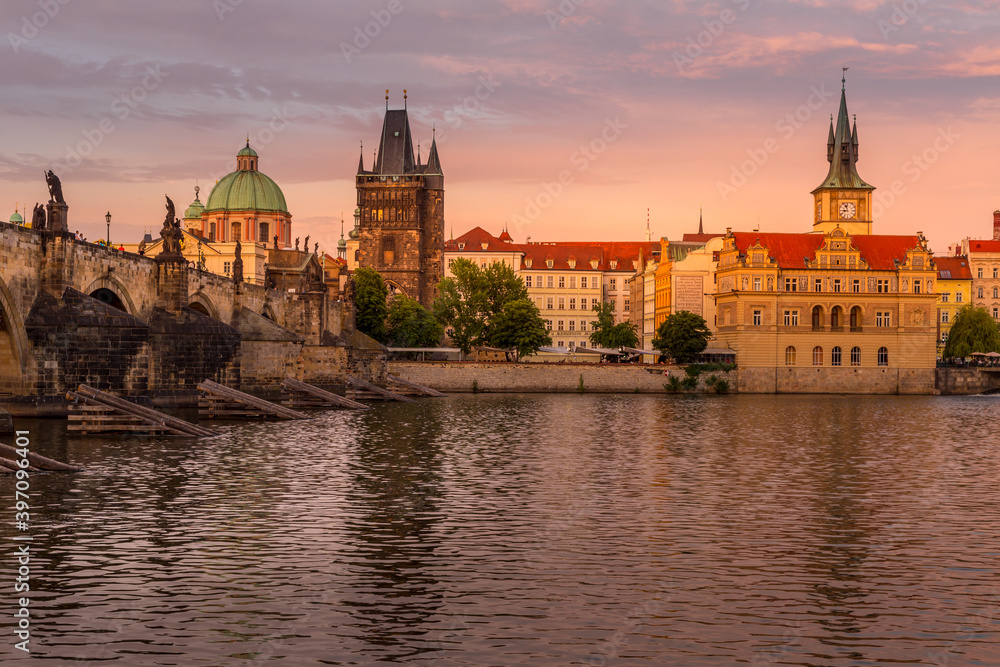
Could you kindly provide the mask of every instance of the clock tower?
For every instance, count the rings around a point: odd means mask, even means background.
[[[837,121],[835,127],[832,117],[829,132],[827,158],[830,165],[828,174],[819,187],[812,191],[814,198],[814,220],[813,227],[815,232],[829,233],[838,227],[851,235],[866,235],[872,233],[872,194],[874,187],[863,181],[858,174],[856,167],[859,152],[856,118],[852,131],[847,108],[845,87],[846,81],[842,78],[842,93]]]

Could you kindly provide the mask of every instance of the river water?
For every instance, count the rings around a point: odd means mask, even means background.
[[[140,438],[66,438],[63,422],[16,420],[17,428],[30,428],[35,451],[85,465],[84,473],[32,476],[32,661],[56,665],[78,660],[111,665],[733,665],[1000,665],[1000,397],[940,397],[540,395],[468,395],[377,407],[370,412],[322,411],[312,421],[229,424],[216,439]],[[3,608],[14,611],[13,510],[4,510]],[[0,659],[21,658],[9,620]],[[0,478],[3,507],[13,505],[13,479]]]

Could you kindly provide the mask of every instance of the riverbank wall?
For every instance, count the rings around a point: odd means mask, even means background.
[[[685,369],[649,364],[589,364],[563,363],[555,364],[484,362],[416,362],[394,361],[389,363],[389,372],[394,375],[448,393],[474,392],[513,393],[666,393],[665,385],[671,374],[681,379],[685,377]],[[706,384],[712,376],[725,380],[729,383],[728,393],[736,393],[738,389],[736,372],[703,371],[698,378],[699,384],[693,391],[706,392]]]
[[[561,363],[557,364],[482,362],[426,362],[392,361],[389,365],[390,374],[448,393],[474,392],[511,393],[553,392],[558,393],[589,392],[596,393],[666,393],[665,384],[671,375],[684,379],[684,368],[636,364],[589,364]],[[729,384],[728,393],[877,394],[915,394],[970,395],[1000,388],[1000,374],[972,368],[939,368],[924,371],[919,383],[909,382],[909,376],[901,378],[898,374],[869,372],[863,382],[846,368],[840,382],[825,385],[818,383],[811,374],[800,373],[785,377],[772,370],[766,382],[761,380],[759,369],[742,369],[730,372],[703,371],[699,377],[699,387],[693,391],[705,392],[707,380],[713,376],[726,380]],[[935,389],[927,390],[932,381]]]

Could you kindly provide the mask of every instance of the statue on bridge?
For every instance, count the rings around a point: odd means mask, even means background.
[[[46,213],[44,207],[36,203],[33,210],[32,217],[32,229],[39,231],[44,231],[46,224]]]
[[[295,242],[295,250],[299,252],[300,237],[296,237]]]
[[[242,283],[244,278],[243,273],[242,247],[240,241],[237,239],[235,249],[235,258],[232,265],[233,277],[233,281],[238,285]]]
[[[175,208],[173,203],[169,196],[166,196],[166,207],[167,213],[165,218],[163,227],[160,234],[163,241],[161,255],[172,257],[178,257],[182,258],[181,244],[182,232],[180,228],[180,221],[175,216]]]
[[[310,237],[308,234],[305,238],[303,247],[304,251],[308,253],[308,250]]]
[[[52,170],[50,170],[45,174],[45,178],[50,194],[50,203],[59,203],[64,204],[66,203],[63,196],[60,179],[54,174]]]

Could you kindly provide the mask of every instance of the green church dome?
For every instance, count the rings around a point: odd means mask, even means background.
[[[258,155],[256,151],[249,146],[249,140],[246,146],[238,152],[237,156],[239,157],[244,156],[248,156],[257,157]]]
[[[17,224],[19,225],[23,223],[23,217],[16,211],[10,218],[9,222],[12,224]]]
[[[208,212],[219,210],[237,211],[248,210],[288,212],[282,191],[272,179],[258,171],[236,171],[225,176],[216,184],[209,196],[205,208]]]

